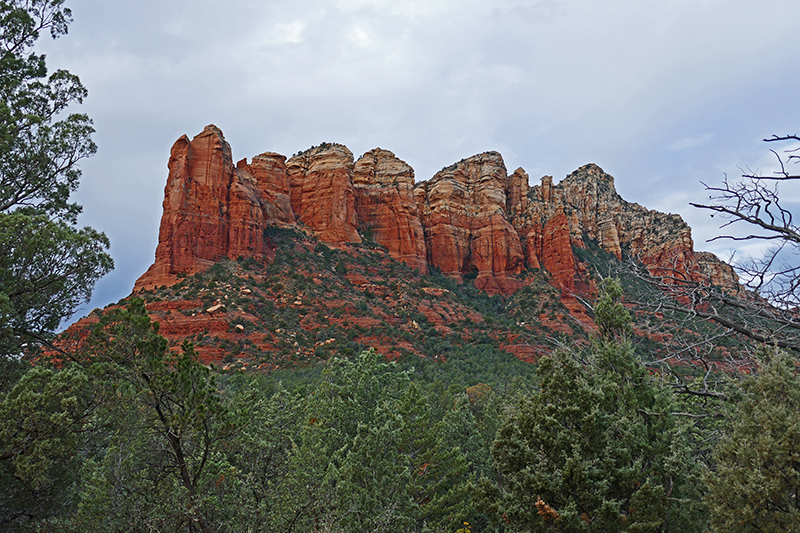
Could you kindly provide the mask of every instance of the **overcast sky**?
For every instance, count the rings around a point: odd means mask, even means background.
[[[771,173],[775,160],[761,139],[776,134],[800,134],[800,3],[795,0],[597,0],[260,0],[67,0],[75,18],[68,35],[54,41],[43,37],[36,49],[47,52],[49,68],[66,68],[82,78],[90,97],[72,110],[87,113],[95,120],[98,155],[82,163],[83,177],[76,199],[85,207],[81,222],[108,233],[117,269],[98,283],[93,300],[79,314],[129,295],[134,282],[154,260],[170,146],[182,134],[195,135],[211,122],[222,128],[237,160],[270,150],[289,155],[324,141],[345,143],[357,156],[375,147],[387,148],[414,167],[418,181],[428,179],[440,168],[476,153],[493,150],[501,153],[510,172],[521,165],[536,185],[543,174],[559,180],[583,164],[595,162],[614,177],[622,198],[660,211],[678,213],[692,226],[696,248],[713,251],[726,258],[729,244],[704,242],[719,232],[717,221],[687,204],[707,197],[700,180],[713,184],[741,174],[740,166]],[[800,199],[800,190],[782,192],[787,201]]]

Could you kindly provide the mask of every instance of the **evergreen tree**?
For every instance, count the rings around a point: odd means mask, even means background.
[[[459,417],[456,411],[437,420],[431,417],[431,403],[425,390],[418,385],[409,382],[409,373],[400,371],[372,350],[360,354],[352,360],[333,359],[308,400],[300,440],[291,458],[292,470],[286,481],[286,491],[294,496],[293,511],[283,515],[295,517],[291,524],[295,531],[387,532],[400,531],[446,531],[466,513],[467,463],[457,444],[447,440],[447,436],[458,432]],[[291,530],[287,524],[282,531]]]
[[[561,350],[539,361],[540,391],[521,400],[501,426],[492,449],[496,467],[504,481],[499,488],[484,480],[481,489],[488,508],[496,513],[501,524],[513,531],[623,532],[696,531],[702,528],[696,483],[698,471],[691,457],[683,425],[669,413],[672,401],[668,391],[652,380],[634,352],[628,339],[629,316],[618,300],[622,293],[617,282],[607,281],[603,286],[595,311],[599,334],[586,361],[581,363],[574,354]]]
[[[44,518],[66,514],[71,511],[73,487],[80,464],[77,451],[85,444],[84,431],[97,404],[96,393],[86,372],[79,365],[69,365],[59,370],[42,364],[27,371],[7,394],[0,393],[0,509],[0,530],[7,531],[25,530],[28,526]]]
[[[728,415],[728,428],[714,452],[716,467],[704,477],[709,490],[706,499],[712,515],[712,530],[722,533],[779,533],[800,532],[800,383],[795,360],[780,350],[764,351],[766,359],[760,366],[758,373],[747,378],[742,385],[742,397]]]
[[[185,341],[180,353],[170,352],[166,339],[157,334],[158,324],[151,321],[141,300],[133,299],[127,309],[115,309],[105,313],[92,332],[81,353],[82,361],[95,378],[94,386],[104,390],[104,399],[95,414],[95,424],[102,429],[99,456],[87,462],[83,471],[79,508],[72,527],[79,531],[118,531],[133,523],[137,530],[147,531],[151,527],[157,530],[217,531],[235,515],[236,478],[224,452],[224,444],[236,431],[237,415],[229,410],[220,393],[210,369],[200,363],[192,345]]]
[[[95,153],[96,147],[90,138],[93,131],[91,120],[84,114],[63,115],[71,103],[80,103],[87,93],[77,76],[62,69],[48,75],[44,57],[31,51],[41,32],[48,31],[55,38],[66,33],[72,15],[62,0],[0,0],[0,362],[9,366],[8,356],[17,356],[25,348],[47,341],[62,320],[71,315],[80,303],[88,300],[96,281],[113,267],[112,260],[106,252],[108,241],[104,234],[90,228],[75,227],[81,207],[69,201],[69,196],[77,188],[80,175],[77,162]]]

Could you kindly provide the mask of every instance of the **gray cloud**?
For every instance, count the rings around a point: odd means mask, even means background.
[[[183,133],[194,135],[210,122],[222,127],[238,159],[269,150],[290,154],[322,141],[344,142],[357,155],[378,145],[391,150],[414,167],[420,180],[452,162],[485,150],[500,150],[510,170],[524,166],[535,183],[543,173],[559,179],[584,163],[595,162],[614,175],[622,197],[654,209],[681,213],[694,228],[697,245],[725,256],[726,244],[702,242],[718,232],[717,223],[687,205],[705,196],[700,180],[714,182],[739,173],[737,165],[759,164],[767,150],[759,140],[774,133],[797,133],[800,102],[797,98],[800,3],[783,0],[758,5],[744,0],[591,1],[473,0],[297,0],[292,2],[244,0],[138,1],[72,0],[75,20],[68,35],[54,42],[41,41],[52,68],[65,67],[81,76],[91,95],[81,109],[95,119],[99,154],[83,164],[83,184],[76,198],[86,207],[81,221],[108,232],[118,269],[99,283],[91,308],[125,296],[153,258],[170,145]]]

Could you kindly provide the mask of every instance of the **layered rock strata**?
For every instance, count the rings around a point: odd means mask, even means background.
[[[289,159],[286,167],[291,190],[291,206],[298,220],[313,230],[318,239],[328,242],[362,242],[357,229],[353,180],[354,165],[353,154],[344,145],[323,143],[323,145],[311,149]]]
[[[155,261],[145,274],[137,280],[134,290],[175,283],[179,274],[192,274],[224,258],[249,257],[264,258],[269,256],[270,251],[262,231],[268,225],[294,225],[296,221],[289,200],[289,185],[285,168],[285,156],[268,153],[255,157],[252,166],[241,160],[234,168],[230,146],[217,126],[209,125],[191,141],[184,134],[172,147],[168,166],[169,172],[167,181]]]
[[[424,272],[433,267],[459,281],[474,280],[476,286],[491,293],[510,293],[524,285],[524,268],[546,269],[566,298],[581,288],[580,265],[572,251],[593,242],[620,259],[626,253],[637,257],[656,273],[674,269],[733,290],[738,286],[734,271],[711,254],[695,254],[690,229],[678,215],[662,214],[625,201],[616,192],[613,178],[593,163],[582,167],[554,186],[552,176],[543,177],[540,185],[529,187],[529,177],[521,167],[508,175],[502,156],[496,151],[475,155],[443,169],[429,180],[414,184],[414,170],[390,151],[375,148],[356,160],[344,145],[324,143],[288,159],[270,151],[233,165],[230,147],[219,129],[212,125],[191,140],[183,135],[171,149],[156,261],[136,283],[135,290],[174,283],[180,274],[194,273],[222,259],[243,256],[269,260],[273,248],[263,231],[269,226],[297,227],[330,244],[359,243],[365,238],[385,247],[392,257]]]
[[[406,163],[398,158],[390,151],[377,148],[366,153],[355,163],[353,178],[355,197],[355,209],[363,235],[384,246],[393,257],[424,273],[428,273],[427,252],[424,232],[414,195],[415,182],[413,169]]]
[[[518,235],[508,220],[507,201],[508,178],[502,156],[496,152],[487,152],[469,158],[445,168],[428,181],[420,183],[415,189],[418,209],[425,232],[429,264],[461,282],[465,277],[474,278],[476,286],[491,292],[512,292],[521,286],[521,282],[512,276],[520,274],[524,267],[524,258]]]

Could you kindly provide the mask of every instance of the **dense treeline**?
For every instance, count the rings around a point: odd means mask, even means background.
[[[349,359],[332,358],[319,368],[271,374],[223,373],[200,364],[190,343],[173,353],[139,301],[105,314],[79,350],[54,364],[19,365],[18,379],[6,381],[0,402],[0,525],[6,531],[298,531],[368,532],[385,531],[605,531],[798,531],[797,493],[800,486],[800,380],[786,355],[765,351],[762,370],[729,390],[736,402],[719,402],[711,424],[645,369],[629,341],[629,315],[619,303],[619,284],[606,282],[595,309],[600,333],[587,351],[561,349],[540,360],[537,371],[488,345],[450,356],[447,362],[392,363],[370,350]],[[494,365],[492,375],[464,363],[468,360]]]

